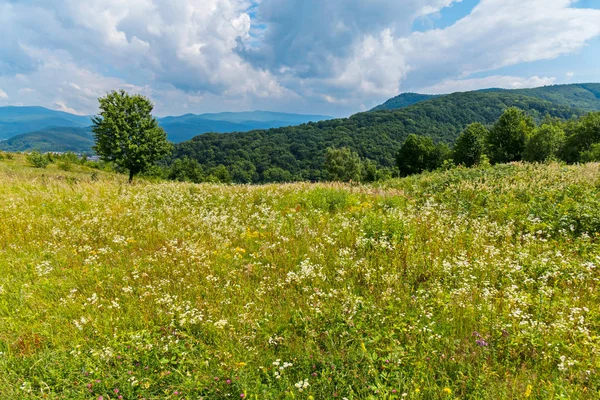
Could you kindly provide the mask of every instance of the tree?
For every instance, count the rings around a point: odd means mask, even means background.
[[[168,179],[184,182],[200,183],[204,181],[204,175],[202,167],[197,161],[188,157],[185,157],[180,159],[176,159],[170,168],[168,174]]]
[[[535,128],[535,124],[532,118],[528,116],[525,112],[515,107],[512,107],[507,109],[493,126],[487,137],[488,154],[492,163],[504,163],[522,160],[526,142],[531,133]]]
[[[453,159],[455,163],[469,167],[480,163],[482,155],[484,154],[485,148],[485,141],[488,134],[487,128],[482,123],[472,123],[463,131],[461,133],[457,139],[453,151]]]
[[[600,143],[596,143],[592,145],[591,145],[589,149],[580,153],[580,161],[584,163],[593,162],[600,162]]]
[[[276,183],[290,182],[294,180],[290,172],[278,167],[270,168],[263,172],[263,181],[271,183],[271,182]]]
[[[402,176],[406,176],[420,173],[424,171],[431,171],[436,169],[441,166],[449,151],[447,145],[441,144],[436,146],[431,138],[412,134],[407,137],[397,154],[397,165]]]
[[[118,92],[114,91],[99,99],[100,107],[100,114],[92,119],[93,125],[92,130],[94,134],[96,143],[94,149],[103,161],[113,162],[119,167],[129,171],[129,182],[131,183],[135,175],[146,170],[157,161],[161,160],[171,153],[173,147],[167,140],[166,134],[152,115],[153,105],[150,100],[140,95],[130,95],[123,90]]]
[[[348,182],[351,181],[360,181],[362,173],[362,162],[357,153],[346,147],[341,148],[328,148],[325,155],[325,167],[331,180],[336,181]]]
[[[562,156],[564,160],[571,163],[581,161],[581,157],[585,152],[589,151],[591,146],[596,143],[600,143],[600,112],[596,112],[587,114],[577,121],[570,121],[567,124],[567,129],[568,136]]]
[[[524,152],[524,160],[531,162],[542,162],[550,160],[556,160],[565,143],[565,131],[556,125],[545,124],[535,130],[527,142]]]

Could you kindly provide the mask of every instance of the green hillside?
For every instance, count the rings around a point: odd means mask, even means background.
[[[90,128],[61,127],[57,127],[21,134],[4,141],[0,141],[0,150],[15,152],[21,152],[35,150],[43,152],[66,152],[70,151],[78,153],[93,153],[92,147],[94,143]]]
[[[258,129],[266,129],[297,125],[313,121],[319,121],[333,118],[331,117],[320,115],[313,115],[293,114],[263,111],[252,111],[248,112],[233,112],[213,113],[197,115],[193,114],[189,114],[173,117],[172,116],[158,119],[159,124],[167,133],[169,140],[175,143],[179,143],[191,139],[196,136],[209,132],[213,133],[246,132]]]
[[[393,110],[403,108],[428,100],[442,96],[440,95],[430,95],[414,93],[402,93],[400,95],[390,99],[384,103],[372,109],[371,111],[378,111]]]
[[[600,84],[596,83],[586,83],[582,84],[556,85],[530,89],[517,89],[513,90],[493,88],[481,90],[480,92],[508,92],[533,97],[552,102],[553,104],[576,108],[588,111],[596,111],[600,110]],[[443,95],[427,95],[415,93],[403,93],[372,109],[372,111],[394,110],[402,108],[428,100],[442,96]]]
[[[475,122],[491,125],[507,107],[516,106],[526,111],[538,121],[547,115],[566,119],[580,115],[593,107],[592,98],[561,95],[556,103],[533,96],[524,95],[522,91],[477,91],[475,92],[457,93],[427,100],[402,109],[361,113],[348,118],[305,124],[294,127],[217,135],[211,134],[203,135],[176,146],[175,158],[190,157],[209,168],[223,164],[230,169],[255,169],[256,181],[264,181],[265,171],[275,168],[287,171],[297,179],[312,180],[321,180],[325,178],[323,168],[325,150],[329,147],[348,147],[354,150],[363,158],[374,160],[381,166],[390,167],[395,164],[395,155],[399,147],[409,134],[414,133],[429,136],[438,142],[452,143],[467,124]],[[577,105],[588,104],[585,110],[570,107],[566,99],[569,98]],[[550,97],[559,95],[557,89],[549,91],[541,88],[541,92]]]

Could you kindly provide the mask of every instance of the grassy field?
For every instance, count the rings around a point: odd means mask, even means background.
[[[373,186],[294,184],[251,187],[144,182],[127,185],[126,178],[77,166],[66,172],[53,165],[41,170],[27,166],[22,156],[0,160],[0,399],[8,399],[362,399],[591,399],[600,397],[600,271],[600,166],[528,165],[519,164],[428,174]]]

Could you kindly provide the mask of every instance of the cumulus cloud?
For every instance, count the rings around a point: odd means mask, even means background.
[[[571,8],[572,0],[532,0],[525,2],[518,0],[482,0],[469,15],[448,28],[412,34],[405,50],[412,63],[415,72],[412,78],[425,83],[432,83],[443,78],[465,76],[477,72],[497,69],[505,66],[545,59],[552,59],[581,49],[588,40],[600,35],[600,10],[590,10]]]
[[[575,8],[572,0],[481,0],[471,13],[447,28],[410,33],[415,20],[457,5],[461,0],[132,0],[28,0],[24,1],[0,0],[0,86],[11,94],[10,101],[71,109],[79,113],[93,113],[97,105],[96,98],[109,90],[121,88],[151,96],[161,114],[260,108],[279,110],[347,114],[408,89],[450,91],[490,86],[523,87],[549,83],[554,78],[539,78],[531,75],[544,72],[532,71],[525,77],[495,76],[473,79],[473,74],[484,75],[502,67],[552,58],[579,51],[591,39],[600,35],[600,10]]]
[[[8,99],[8,96],[6,92],[4,92],[1,88],[0,91],[0,99]]]

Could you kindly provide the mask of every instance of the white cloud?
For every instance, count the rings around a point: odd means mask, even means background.
[[[8,96],[6,92],[4,92],[1,88],[0,90],[0,99],[8,99],[9,96]]]
[[[591,10],[570,8],[572,0],[529,0],[525,2],[518,0],[483,0],[475,8],[471,14],[446,29],[411,34],[405,48],[406,54],[415,73],[410,77],[426,84],[432,84],[443,79],[465,77],[473,73],[492,70],[511,65],[540,60],[550,59],[580,50],[588,40],[600,35],[600,10]]]
[[[263,108],[301,112],[350,113],[364,106],[381,101],[407,88],[443,91],[466,90],[491,86],[526,87],[555,81],[543,76],[545,71],[529,71],[526,77],[495,76],[473,79],[473,74],[483,75],[502,67],[552,58],[580,51],[589,40],[600,35],[600,10],[572,8],[573,0],[481,0],[469,15],[446,28],[410,33],[415,19],[436,14],[461,0],[132,0],[34,0],[22,1],[0,0],[0,86],[11,94],[10,101],[66,108],[85,114],[96,112],[97,97],[113,89],[123,88],[151,96],[160,114]]]
[[[426,94],[442,94],[469,91],[490,88],[517,89],[538,87],[551,85],[556,82],[556,78],[552,77],[542,77],[534,76],[529,78],[525,78],[510,76],[491,76],[482,78],[455,80],[446,80],[439,83],[419,90],[419,92]]]

